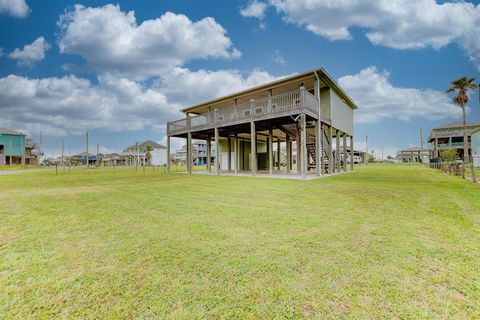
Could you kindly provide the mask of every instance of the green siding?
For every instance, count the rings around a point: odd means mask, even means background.
[[[0,145],[4,145],[5,154],[6,156],[10,156],[10,138],[11,140],[12,152],[12,156],[22,156],[22,151],[25,140],[25,136],[21,135],[0,134]]]

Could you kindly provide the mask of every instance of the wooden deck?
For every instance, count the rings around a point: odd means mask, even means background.
[[[219,109],[202,114],[167,123],[167,133],[169,136],[182,135],[191,132],[240,124],[252,121],[259,121],[282,117],[301,113],[305,113],[313,118],[318,119],[319,115],[319,111],[318,101],[316,97],[307,91],[302,89],[266,98],[251,101],[247,103]]]

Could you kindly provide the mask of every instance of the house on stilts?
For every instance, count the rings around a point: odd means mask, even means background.
[[[192,173],[192,139],[206,141],[208,150],[206,154],[210,157],[211,144],[213,140],[216,146],[214,174],[226,173],[272,174],[297,175],[302,177],[338,173],[353,170],[353,161],[348,161],[347,152],[353,152],[353,118],[356,105],[343,89],[321,68],[295,75],[183,109],[185,118],[167,123],[167,153],[170,154],[170,141],[172,137],[186,138],[187,144],[187,172]],[[207,171],[212,172],[211,160],[207,158]]]

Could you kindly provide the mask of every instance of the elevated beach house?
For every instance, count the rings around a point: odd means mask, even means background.
[[[233,173],[247,172],[254,175],[260,172],[264,174],[295,174],[300,176],[331,174],[353,170],[353,161],[347,169],[347,150],[353,151],[353,114],[357,106],[347,94],[327,73],[321,68],[292,76],[183,109],[186,117],[177,121],[167,122],[167,148],[170,155],[170,137],[186,138],[187,144],[187,171],[191,174],[193,164],[192,149],[192,139],[206,141],[209,150],[213,139],[217,147],[215,157],[215,173],[219,174],[224,172]],[[212,172],[211,160],[207,159],[207,171]],[[212,153],[206,151],[207,157]]]
[[[463,124],[459,122],[452,122],[432,129],[428,139],[428,141],[432,146],[433,152],[432,157],[436,158],[440,157],[440,151],[447,149],[456,149],[459,157],[463,159],[464,147]],[[468,150],[469,156],[473,156],[471,145],[472,139],[472,135],[475,130],[480,129],[480,123],[466,123],[468,144]]]

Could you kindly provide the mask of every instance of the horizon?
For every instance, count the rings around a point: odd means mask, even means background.
[[[320,67],[325,68],[360,108],[355,111],[355,146],[362,150],[367,135],[369,148],[377,158],[383,150],[384,156],[395,155],[397,150],[420,145],[420,127],[425,140],[431,129],[450,122],[461,121],[461,112],[445,92],[451,81],[461,76],[474,77],[480,82],[480,51],[475,36],[480,24],[480,2],[421,1],[404,4],[403,13],[375,2],[328,9],[321,1],[311,2],[316,10],[302,11],[307,5],[305,0],[297,1],[295,6],[289,5],[292,0],[272,1],[231,1],[220,7],[210,0],[201,4],[191,1],[161,3],[146,1],[141,3],[97,1],[68,1],[45,6],[36,1],[0,1],[0,27],[11,32],[3,35],[0,45],[0,127],[26,133],[34,142],[39,142],[39,133],[43,132],[43,149],[46,155],[60,153],[62,141],[71,147],[71,154],[85,151],[84,132],[88,130],[94,150],[98,142],[104,153],[118,152],[138,141],[152,140],[165,145],[165,123],[182,117],[180,109],[268,82],[278,78]],[[468,123],[480,123],[479,90],[470,91]],[[443,22],[428,16],[418,17],[417,5],[428,6]],[[185,141],[173,141],[172,150],[180,148]],[[398,27],[407,21],[410,28]]]

